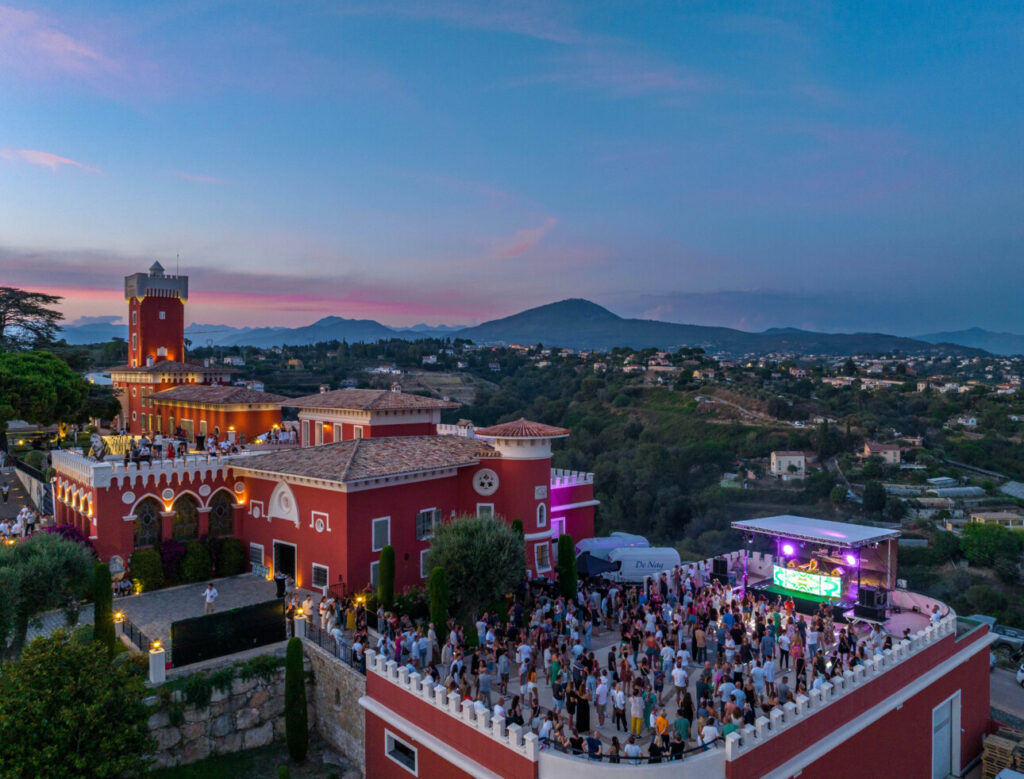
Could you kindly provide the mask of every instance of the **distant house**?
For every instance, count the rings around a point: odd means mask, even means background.
[[[493,372],[497,372],[501,370],[500,363],[496,362],[489,362],[488,366],[489,370]]]
[[[984,511],[972,512],[970,515],[970,521],[974,523],[991,524],[997,524],[1009,528],[1019,528],[1024,527],[1024,516],[1016,511],[1004,510],[1002,511]]]
[[[960,416],[954,419],[954,423],[961,425],[965,427],[976,427],[978,423],[977,418],[973,416]]]
[[[792,479],[802,479],[806,474],[806,454],[801,451],[772,451],[770,458],[770,472],[772,476],[785,480]]]
[[[426,355],[422,357],[422,364],[427,365],[437,365],[437,355]]]
[[[884,444],[871,441],[865,442],[861,457],[866,459],[871,456],[879,456],[886,464],[893,465],[899,465],[901,461],[901,447],[897,444]]]
[[[693,379],[700,381],[712,381],[715,377],[715,370],[708,368],[695,369],[693,373]]]
[[[223,359],[223,364],[229,365],[237,367],[241,367],[245,366],[245,360],[240,356],[225,356]]]
[[[302,359],[292,358],[287,361],[287,367],[292,369],[301,370],[305,367]]]

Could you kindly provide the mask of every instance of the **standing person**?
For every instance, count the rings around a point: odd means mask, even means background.
[[[622,683],[617,683],[612,694],[613,714],[613,724],[617,732],[620,728],[624,732],[629,732],[629,728],[627,724],[625,712],[626,702],[626,696],[622,688]]]
[[[5,481],[0,488],[0,495],[2,495],[2,501],[5,505],[8,501],[9,495],[9,484]]]
[[[218,596],[218,592],[211,581],[207,586],[203,593],[203,596],[205,604],[205,614],[213,614],[215,601]]]
[[[591,696],[585,684],[579,684],[577,691],[576,714],[576,729],[582,732],[588,732],[590,729],[590,704]]]

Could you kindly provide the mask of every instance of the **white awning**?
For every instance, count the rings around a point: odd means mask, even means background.
[[[901,531],[861,525],[789,515],[771,517],[733,522],[731,527],[740,532],[766,535],[847,548],[861,547],[899,537]]]

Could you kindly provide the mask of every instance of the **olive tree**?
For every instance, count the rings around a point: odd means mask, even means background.
[[[451,609],[461,619],[475,618],[482,610],[516,588],[525,576],[525,550],[522,537],[510,526],[498,518],[460,516],[454,518],[437,528],[431,541],[431,565],[445,569],[449,588]]]

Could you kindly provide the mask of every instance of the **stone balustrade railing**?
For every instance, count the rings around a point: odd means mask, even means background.
[[[72,452],[60,451],[52,453],[52,464],[58,475],[87,486],[105,488],[116,481],[119,486],[133,485],[137,482],[146,483],[151,479],[158,484],[162,478],[178,475],[179,479],[186,474],[204,477],[208,475],[226,476],[227,467],[234,462],[260,452],[250,451],[217,457],[208,457],[204,454],[191,454],[186,456],[125,464],[121,461],[113,460],[96,461]]]
[[[436,424],[436,430],[438,435],[449,435],[472,438],[475,437],[474,428],[470,426],[451,424]]]
[[[956,634],[956,616],[950,616],[921,630],[851,670],[846,670],[842,676],[798,696],[783,706],[772,709],[769,717],[759,716],[755,722],[727,735],[725,739],[726,761],[732,761],[765,743],[773,737],[820,712],[826,707],[875,679],[946,636]]]
[[[449,696],[444,686],[424,681],[419,673],[410,671],[407,667],[368,649],[365,653],[367,674],[373,673],[400,687],[409,693],[437,708],[439,715],[453,718],[496,741],[516,753],[534,762],[539,759],[540,746],[538,736],[516,724],[507,726],[504,719],[493,720],[489,710],[478,714],[472,702],[464,706],[457,693]]]

